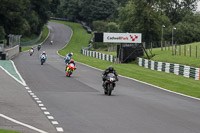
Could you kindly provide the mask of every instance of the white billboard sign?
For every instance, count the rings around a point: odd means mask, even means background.
[[[104,33],[103,38],[103,42],[110,43],[141,43],[142,41],[142,34],[140,33]]]

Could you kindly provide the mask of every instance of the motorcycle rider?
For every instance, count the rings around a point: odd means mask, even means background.
[[[51,46],[53,44],[53,40],[51,40],[50,42]]]
[[[65,61],[66,66],[70,61],[72,56],[73,56],[73,55],[72,51],[71,53],[66,54],[65,59],[64,58]]]
[[[37,47],[38,51],[41,49],[41,45],[40,43]]]
[[[105,82],[107,78],[107,76],[109,73],[113,73],[115,76],[117,82],[118,80],[118,75],[116,71],[112,65],[110,65],[109,68],[105,69],[103,73],[102,72],[102,76],[103,84],[102,85],[105,89],[106,85],[105,87],[106,83]]]
[[[74,64],[75,68],[72,72],[76,69],[76,65],[75,64],[74,59],[71,59],[69,63],[67,64],[66,65],[66,69],[64,70],[68,72],[69,68],[68,65],[70,64]]]
[[[44,50],[41,55],[42,56],[43,55],[47,56],[46,52]]]
[[[45,51],[43,51],[41,55],[41,56],[44,55],[47,59],[47,55]]]
[[[31,49],[29,51],[30,57],[34,52],[34,48],[32,46]]]

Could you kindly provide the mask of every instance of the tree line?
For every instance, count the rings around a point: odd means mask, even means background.
[[[144,42],[160,42],[163,35],[163,40],[168,41],[172,40],[172,29],[174,33],[174,42],[181,43],[185,43],[196,42],[200,41],[200,13],[196,11],[197,7],[197,2],[200,0],[16,0],[0,0],[1,5],[0,12],[0,39],[4,38],[5,35],[12,34],[20,34],[25,36],[29,36],[32,34],[39,34],[44,24],[48,22],[50,16],[55,17],[60,17],[68,19],[70,21],[84,21],[91,27],[93,31],[102,32],[119,32],[142,33],[142,37]]]
[[[55,12],[54,8],[55,9],[57,10],[57,6],[58,6],[60,1],[58,0],[0,0],[0,39],[4,39],[7,35],[12,34],[27,36],[31,36],[33,34],[39,34],[41,31],[44,25],[48,22],[50,14]]]

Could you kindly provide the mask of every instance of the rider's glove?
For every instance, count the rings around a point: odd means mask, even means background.
[[[116,76],[116,81],[118,81],[118,78]]]

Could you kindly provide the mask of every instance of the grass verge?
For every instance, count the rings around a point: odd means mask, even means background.
[[[73,57],[76,61],[84,63],[89,65],[103,70],[109,66],[109,65],[113,65],[114,67],[120,75],[126,76],[155,85],[166,89],[184,94],[195,97],[200,98],[200,82],[190,78],[186,78],[182,76],[169,73],[154,71],[141,67],[136,64],[114,64],[110,62],[106,61],[105,61],[91,57],[85,56],[80,53],[82,47],[87,47],[89,41],[91,37],[91,35],[86,33],[86,32],[82,27],[80,24],[68,22],[58,21],[52,20],[52,22],[55,22],[62,23],[70,27],[73,31],[73,35],[68,45],[61,50],[59,50],[59,54],[65,56],[66,53],[72,52],[74,53]]]
[[[26,46],[22,46],[22,52],[25,51],[29,50],[31,46],[33,46],[37,45],[41,43],[45,40],[49,33],[49,30],[47,26],[46,25],[43,27],[43,31],[41,32],[43,32],[40,40],[37,42],[31,45]],[[36,36],[36,38],[37,38],[37,37]]]
[[[20,133],[18,132],[12,131],[1,129],[0,128],[0,133]]]

